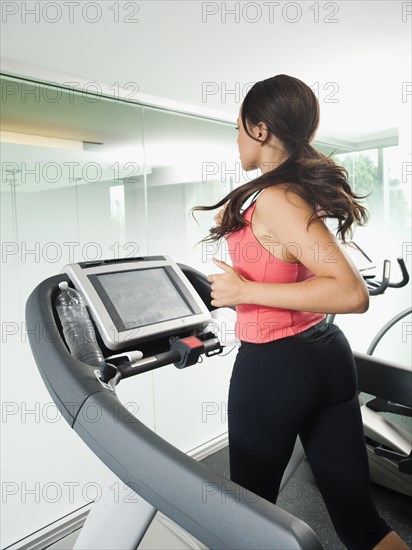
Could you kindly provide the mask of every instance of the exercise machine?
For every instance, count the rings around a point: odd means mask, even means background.
[[[206,311],[210,309],[210,286],[205,276],[195,270],[174,264],[169,258],[156,256],[113,261],[85,262],[47,279],[38,285],[29,296],[26,307],[27,328],[42,326],[48,338],[29,338],[36,363],[46,386],[64,418],[89,447],[125,485],[136,493],[137,501],[132,503],[103,497],[92,508],[76,543],[76,549],[135,549],[140,543],[158,510],[207,548],[220,549],[299,549],[321,550],[322,546],[312,529],[302,521],[199,463],[164,440],[142,423],[121,404],[116,394],[116,386],[124,379],[171,363],[181,369],[196,363],[201,355],[209,356],[221,352],[222,346],[214,334],[205,331]],[[68,352],[54,305],[59,283],[63,281],[74,287],[73,278],[82,290],[96,325],[100,345],[108,363],[101,369],[79,362]],[[81,414],[90,406],[96,407],[100,414],[99,422],[90,421],[87,414]],[[155,308],[148,319],[141,317],[145,302]],[[134,327],[129,324],[133,306],[140,325]],[[128,353],[138,350],[142,358],[129,361]],[[134,332],[119,343],[123,327]],[[172,306],[164,315],[165,296]],[[127,296],[121,286],[127,280]],[[124,357],[109,358],[123,351]],[[156,323],[157,314],[163,320]]]
[[[358,378],[359,394],[365,439],[368,455],[370,475],[371,481],[405,495],[412,497],[412,433],[390,419],[378,413],[391,413],[404,418],[412,416],[412,370],[405,366],[381,359],[372,356],[378,344],[391,328],[412,312],[410,307],[401,312],[386,323],[373,339],[365,353],[354,352]],[[349,243],[349,250],[355,263],[363,276],[371,296],[381,295],[389,288],[401,288],[409,283],[409,275],[404,260],[397,257],[397,262],[401,272],[402,279],[395,283],[391,281],[391,261],[384,260],[382,278],[377,280],[375,270],[376,266],[364,252],[354,243]],[[370,400],[366,401],[360,392],[375,396]],[[333,322],[336,315],[328,315],[327,320]]]
[[[412,390],[410,384],[412,373],[410,368],[397,365],[395,370],[393,363],[386,362],[380,359],[375,360],[371,358],[378,344],[391,328],[412,313],[412,308],[408,307],[393,317],[380,329],[371,342],[366,352],[367,357],[358,355],[358,371],[364,368],[366,376],[369,369],[376,369],[376,379],[374,392],[369,384],[364,391],[375,396],[373,399],[361,404],[361,409],[369,460],[371,481],[411,497],[412,493],[412,432],[377,413],[392,413],[393,418],[412,418]],[[402,275],[401,281],[395,283],[388,281],[387,288],[401,288],[409,283],[409,275],[402,258],[397,259]],[[405,372],[408,380],[402,400],[401,388],[405,381]],[[382,373],[381,377],[378,368]]]
[[[223,347],[214,333],[205,331],[211,310],[210,285],[204,275],[187,266],[175,264],[165,257],[147,257],[115,261],[87,262],[66,268],[65,272],[45,280],[30,295],[26,308],[27,327],[42,324],[50,337],[40,341],[31,337],[30,342],[35,359],[46,386],[68,423],[92,450],[124,484],[137,493],[138,501],[132,504],[121,498],[115,504],[111,495],[104,495],[92,508],[75,546],[79,549],[137,548],[158,511],[182,528],[180,538],[186,537],[187,548],[289,548],[322,549],[316,534],[303,522],[195,461],[152,432],[122,406],[116,395],[116,387],[123,379],[169,364],[182,368],[195,364],[203,354],[209,356],[220,353]],[[76,287],[86,295],[106,362],[106,366],[100,370],[75,360],[68,351],[53,304],[61,281]],[[386,398],[391,404],[409,408],[412,389],[410,373],[401,366],[378,360],[366,354],[355,353],[360,390]],[[380,436],[375,417],[367,437],[378,443],[368,448],[369,456],[390,464],[394,475],[410,476],[411,448],[405,442],[408,437],[392,427],[392,437]],[[141,303],[142,299],[150,301],[151,318],[140,320],[140,327],[126,326],[130,320],[130,303]],[[295,448],[281,483],[281,490],[305,456],[298,437]],[[382,293],[389,286],[390,264],[385,262],[383,280],[377,283],[371,275],[364,275],[372,295]],[[142,287],[142,280],[149,286],[134,299],[125,302],[121,291],[125,274],[130,289]],[[99,422],[88,422],[82,411],[90,405],[96,406],[102,414]],[[177,309],[177,318],[165,318],[165,296]],[[145,277],[145,272],[154,275],[154,268],[163,272],[159,277]],[[362,415],[367,425],[366,407],[362,404]],[[132,331],[122,340],[123,328]],[[132,352],[141,354],[140,358],[131,360]],[[397,485],[399,491],[405,476]],[[156,313],[157,299],[161,305]],[[367,410],[377,416],[377,411]]]

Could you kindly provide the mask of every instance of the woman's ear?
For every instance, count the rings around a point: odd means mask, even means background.
[[[268,138],[269,134],[269,130],[267,126],[264,122],[259,122],[255,128],[254,127],[255,133],[255,137],[258,138],[261,142],[265,142]]]

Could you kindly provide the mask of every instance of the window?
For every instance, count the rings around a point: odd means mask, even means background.
[[[391,146],[334,155],[334,160],[347,169],[351,186],[357,194],[368,197],[362,202],[367,207],[370,217],[368,224],[364,229],[357,228],[356,233],[363,240],[367,241],[371,248],[376,249],[377,253],[382,254],[385,250],[395,254],[402,254],[402,243],[410,240],[411,224],[411,208],[410,187],[407,182],[402,180],[402,165],[399,146]]]

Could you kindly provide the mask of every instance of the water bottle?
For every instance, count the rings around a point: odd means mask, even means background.
[[[105,363],[103,355],[96,339],[95,331],[82,296],[74,289],[69,287],[67,282],[59,283],[60,292],[56,299],[55,304],[62,326],[65,339],[72,355],[77,359],[89,365],[100,367]]]

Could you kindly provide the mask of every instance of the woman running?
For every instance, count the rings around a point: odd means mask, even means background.
[[[233,267],[215,258],[215,263],[223,272],[209,276],[212,290],[212,306],[237,306],[236,335],[241,343],[232,372],[228,401],[230,480],[276,504],[281,480],[299,434],[312,470],[338,536],[349,550],[408,550],[406,544],[378,514],[371,495],[368,460],[358,397],[356,368],[348,341],[338,326],[326,324],[325,313],[364,313],[369,307],[368,291],[360,274],[324,222],[327,217],[336,221],[338,239],[345,241],[354,224],[363,225],[367,219],[367,212],[349,185],[346,170],[310,145],[319,126],[319,104],[312,90],[299,79],[283,74],[256,83],[244,99],[238,118],[238,144],[242,168],[247,171],[260,168],[261,176],[235,189],[215,205],[196,207],[195,211],[222,208],[215,217],[216,225],[206,240],[226,239]],[[249,198],[249,207],[242,209]]]

